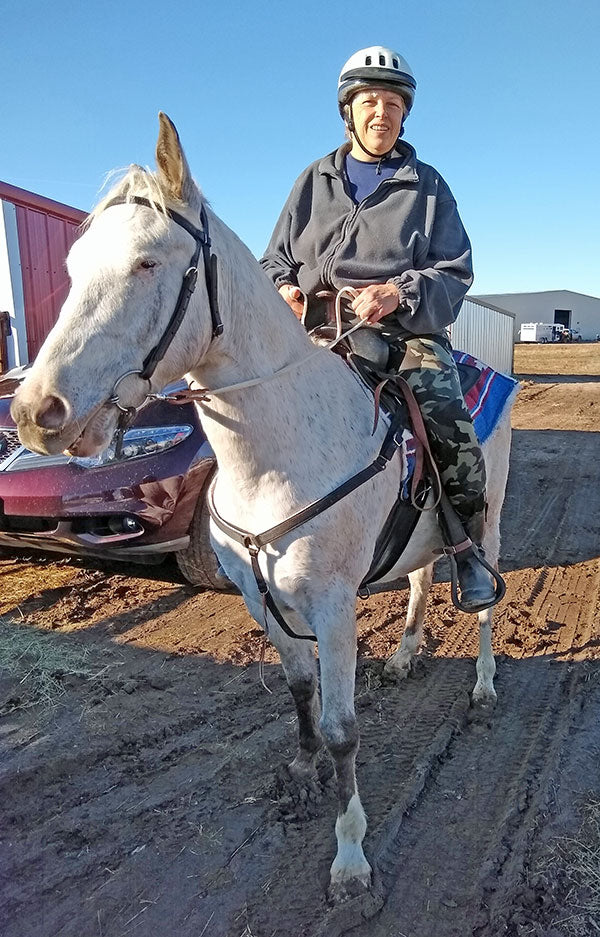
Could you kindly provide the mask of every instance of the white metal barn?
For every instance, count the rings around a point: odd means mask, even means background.
[[[487,294],[474,297],[478,302],[490,303],[514,313],[515,332],[513,337],[518,341],[520,324],[535,322],[558,324],[579,330],[583,340],[593,341],[600,332],[600,298],[568,290],[519,293]]]
[[[513,369],[514,347],[514,314],[511,312],[475,297],[466,296],[457,320],[448,330],[453,348],[469,353],[501,372],[511,374]]]

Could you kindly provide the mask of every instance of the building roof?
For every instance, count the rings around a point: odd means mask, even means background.
[[[8,201],[22,208],[37,210],[72,223],[79,224],[86,218],[86,212],[40,195],[20,188],[0,180],[0,200]]]
[[[600,301],[600,297],[567,289],[561,289],[557,290],[531,291],[502,292],[474,295],[473,293],[472,298],[476,300],[483,300],[488,297],[513,296],[530,296],[569,293],[575,296],[581,296],[594,299]]]
[[[471,294],[467,294],[464,299],[464,301],[468,301],[475,302],[485,307],[493,310],[514,319],[516,318],[515,313],[485,300],[480,296],[476,296]],[[500,294],[504,296],[509,294]],[[495,293],[490,295],[496,295]]]

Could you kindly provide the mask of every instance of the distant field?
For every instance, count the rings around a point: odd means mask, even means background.
[[[576,375],[598,375],[600,380],[600,343],[548,344],[516,344],[514,352],[514,374],[553,374]]]

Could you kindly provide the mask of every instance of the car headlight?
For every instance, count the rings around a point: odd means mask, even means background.
[[[132,428],[125,431],[119,453],[117,455],[117,443],[118,433],[114,436],[108,448],[95,457],[72,457],[70,461],[88,468],[103,466],[111,463],[124,461],[156,454],[174,447],[189,437],[193,430],[191,424],[173,426]]]
[[[25,450],[11,464],[8,470],[13,471],[47,467],[53,465],[70,463],[84,468],[95,468],[156,454],[172,448],[182,442],[190,436],[194,428],[188,424],[152,427],[134,427],[125,431],[119,453],[117,454],[117,435],[116,433],[108,447],[101,453],[93,457],[80,457],[64,455],[56,456],[44,456]]]

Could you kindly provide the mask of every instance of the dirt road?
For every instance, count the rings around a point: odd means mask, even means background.
[[[360,602],[357,707],[361,731],[357,778],[370,823],[365,848],[377,874],[372,896],[329,908],[324,892],[334,848],[335,801],[327,759],[322,759],[319,784],[309,791],[293,790],[282,767],[293,755],[295,728],[293,708],[273,649],[267,650],[266,693],[257,677],[260,634],[237,597],[199,593],[179,583],[44,558],[0,557],[0,805],[0,918],[4,937],[305,937],[334,937],[350,930],[358,937],[469,937],[585,935],[600,932],[597,885],[600,797],[598,708],[600,703],[600,345],[516,347],[516,370],[526,377],[515,408],[511,471],[503,525],[502,562],[509,592],[497,615],[494,645],[498,661],[496,711],[480,714],[469,707],[478,637],[473,619],[452,609],[447,582],[436,583],[427,614],[425,648],[412,677],[399,687],[382,682],[383,662],[399,642],[407,601],[405,590]]]

